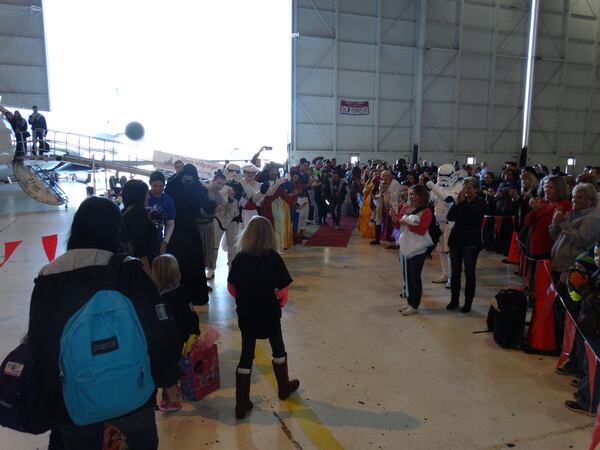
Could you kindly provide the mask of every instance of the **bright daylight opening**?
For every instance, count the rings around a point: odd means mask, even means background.
[[[102,2],[85,2],[74,0],[48,0],[44,4],[52,113],[46,114],[49,128],[93,135],[116,135],[123,132],[127,123],[137,121],[143,124],[146,134],[140,146],[203,159],[249,159],[262,145],[274,147],[269,159],[285,161],[289,137],[291,65],[290,58],[290,7],[288,2],[279,0],[211,2],[184,0],[161,2],[106,0]]]
[[[474,157],[467,157],[467,164],[470,165],[474,165],[476,162],[476,158]]]

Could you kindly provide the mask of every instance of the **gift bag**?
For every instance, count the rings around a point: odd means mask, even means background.
[[[189,352],[180,359],[179,364],[182,374],[180,384],[183,397],[185,400],[194,401],[200,400],[216,390],[220,387],[220,376],[217,346],[215,342],[218,336],[217,332],[210,329],[194,341]]]

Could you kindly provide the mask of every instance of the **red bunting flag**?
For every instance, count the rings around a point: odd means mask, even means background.
[[[58,240],[56,234],[54,235],[44,236],[41,238],[45,252],[49,262],[53,261],[55,259]]]
[[[0,264],[0,268],[5,264],[16,249],[23,241],[21,240],[17,240],[19,241],[5,242],[4,245],[4,258],[2,262]]]
[[[576,333],[576,327],[573,319],[567,310],[565,317],[565,325],[564,332],[562,349],[561,354],[558,360],[557,367],[562,367],[569,359],[571,350],[572,350],[575,339]]]

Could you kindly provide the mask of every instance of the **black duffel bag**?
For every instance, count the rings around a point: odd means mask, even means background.
[[[487,321],[488,329],[493,332],[493,338],[502,348],[511,348],[520,349],[523,343],[525,328],[525,323],[527,307],[527,299],[525,295],[522,291],[515,289],[506,289],[498,292],[488,312]]]

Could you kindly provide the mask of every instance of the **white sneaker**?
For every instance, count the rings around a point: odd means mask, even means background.
[[[210,269],[206,271],[206,279],[209,280],[213,279],[214,277],[214,270]]]
[[[402,315],[407,316],[413,315],[418,313],[418,310],[409,305],[408,304],[407,308],[402,311]]]
[[[402,312],[403,312],[410,306],[405,298],[401,298],[400,303],[399,311]]]

